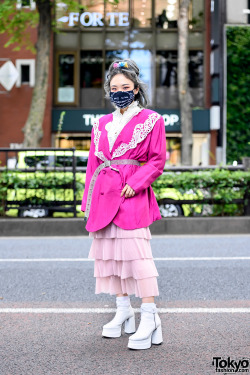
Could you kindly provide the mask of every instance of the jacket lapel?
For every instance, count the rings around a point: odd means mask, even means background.
[[[102,150],[106,158],[107,157],[110,161],[111,159],[113,154],[117,147],[122,143],[129,143],[132,137],[133,132],[134,128],[138,121],[134,121],[135,116],[139,116],[143,111],[141,111],[130,120],[123,128],[116,139],[110,153],[109,148],[108,133],[105,127],[107,123],[113,120],[113,114],[109,114],[112,116],[104,123],[102,127],[100,139],[100,143],[99,150]]]

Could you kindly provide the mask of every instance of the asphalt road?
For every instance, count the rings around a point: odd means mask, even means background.
[[[115,296],[104,294],[95,294],[95,280],[93,274],[94,262],[87,258],[92,239],[85,237],[20,237],[0,239],[0,375],[110,375],[117,374],[170,375],[183,374],[194,375],[223,373],[228,374],[237,369],[245,373],[250,372],[249,360],[250,356],[250,235],[210,235],[206,236],[153,236],[151,243],[152,251],[159,274],[158,281],[160,295],[155,300],[162,323],[163,343],[146,350],[131,350],[127,348],[128,336],[122,330],[122,337],[115,339],[106,339],[101,336],[102,326],[113,318],[115,311]],[[139,324],[141,300],[131,295],[131,304],[136,310],[136,328]]]

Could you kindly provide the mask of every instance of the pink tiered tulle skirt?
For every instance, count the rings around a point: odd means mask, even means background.
[[[89,232],[89,237],[93,237],[93,241],[89,253],[88,258],[95,259],[94,270],[94,276],[96,280],[95,294],[104,293],[109,293],[110,295],[127,293],[129,295],[133,294],[137,297],[143,297],[158,296],[159,294],[157,279],[159,275],[154,262],[150,243],[151,235],[149,227],[130,230],[122,229],[112,222],[107,226],[97,231],[93,232]]]

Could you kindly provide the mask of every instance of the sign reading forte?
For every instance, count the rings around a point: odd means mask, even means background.
[[[80,15],[80,21],[81,25],[89,27],[92,26],[104,26],[104,24],[102,20],[103,19],[103,15],[101,13],[97,12],[85,12]],[[106,13],[106,15],[109,19],[109,26],[117,26],[116,20],[118,20],[118,26],[129,26],[129,13],[125,12],[110,12]],[[56,21],[66,23],[68,22],[68,26],[71,27],[75,26],[79,21],[79,13],[75,12],[70,12],[68,16],[63,16]]]

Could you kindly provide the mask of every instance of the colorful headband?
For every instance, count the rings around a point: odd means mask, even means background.
[[[119,62],[118,63],[116,62],[113,64],[113,68],[122,67],[128,68],[128,63],[123,61]]]

